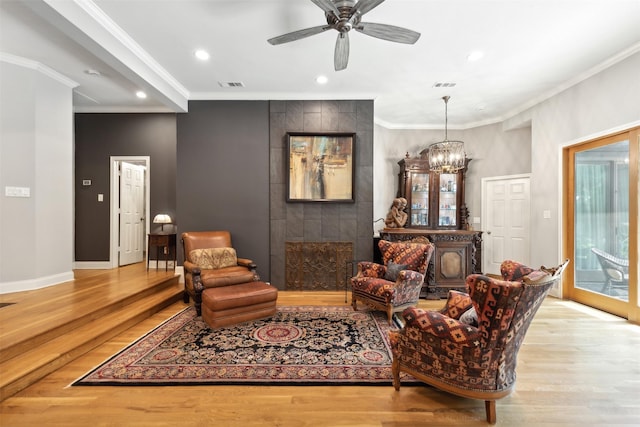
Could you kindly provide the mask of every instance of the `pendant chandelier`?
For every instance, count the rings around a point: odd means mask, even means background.
[[[431,171],[441,173],[454,173],[464,168],[466,161],[466,155],[464,149],[464,143],[461,141],[454,141],[448,140],[447,134],[448,116],[448,112],[447,107],[450,96],[444,96],[443,99],[445,103],[445,137],[443,141],[431,144],[428,148],[428,152],[429,166]]]

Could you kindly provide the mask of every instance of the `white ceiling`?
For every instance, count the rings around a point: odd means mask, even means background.
[[[373,38],[354,31],[350,32],[351,52],[347,70],[333,71],[333,52],[337,33],[332,30],[287,44],[272,46],[266,40],[281,34],[326,23],[322,10],[307,0],[0,0],[0,58],[13,61],[25,59],[49,68],[75,82],[74,107],[77,112],[156,111],[186,111],[188,100],[375,99],[375,122],[391,128],[442,128],[444,123],[443,95],[449,95],[449,128],[462,128],[501,121],[535,104],[631,54],[640,51],[640,0],[388,0],[362,17],[363,21],[397,25],[422,33],[416,45],[404,45]],[[195,59],[193,53],[198,47],[210,51],[211,59],[205,63]],[[468,63],[467,55],[474,50],[484,51],[483,59]],[[244,88],[222,88],[218,82],[243,82]],[[139,88],[150,94],[146,100],[138,100],[134,94]],[[433,88],[435,82],[457,83],[454,88]],[[328,84],[318,85],[314,79],[321,74],[328,76]],[[97,70],[101,76],[86,74],[87,69]]]

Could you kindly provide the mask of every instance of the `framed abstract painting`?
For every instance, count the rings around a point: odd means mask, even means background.
[[[287,183],[287,202],[354,202],[354,186],[355,160],[354,156],[356,133],[299,133],[289,132],[286,136],[288,178]]]

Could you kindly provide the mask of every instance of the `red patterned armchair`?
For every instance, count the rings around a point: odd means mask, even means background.
[[[402,242],[391,242],[381,239],[378,244],[384,265],[371,262],[358,262],[358,271],[356,276],[351,279],[352,287],[352,306],[356,311],[358,300],[375,309],[387,312],[389,324],[392,324],[393,312],[398,312],[417,304],[428,265],[435,247],[430,243]]]
[[[393,356],[393,384],[397,391],[400,387],[400,372],[404,372],[439,389],[462,397],[485,400],[486,420],[493,425],[496,421],[496,400],[509,395],[515,384],[517,355],[531,321],[552,286],[559,280],[568,260],[556,268],[535,270],[513,261],[504,261],[501,266],[502,279],[476,274],[466,277],[467,294],[451,290],[445,307],[439,311],[428,311],[411,307],[404,311],[405,326],[401,330],[389,332]]]

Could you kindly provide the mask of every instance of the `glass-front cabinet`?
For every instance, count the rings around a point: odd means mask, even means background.
[[[411,178],[411,187],[410,202],[408,197],[407,199],[407,205],[409,210],[408,214],[409,214],[408,220],[411,225],[420,226],[429,226],[429,177],[429,173],[413,172]]]
[[[464,174],[466,169],[455,173],[438,173],[429,171],[428,158],[411,158],[407,156],[399,162],[400,167],[398,191],[397,197],[403,197],[407,199],[407,210],[408,218],[406,227],[436,229],[466,229],[467,223],[467,214],[464,202]]]
[[[438,226],[457,228],[458,221],[457,216],[457,174],[443,174],[438,175],[439,181],[439,185],[438,189],[439,193],[438,210]]]

